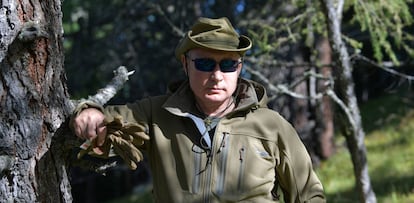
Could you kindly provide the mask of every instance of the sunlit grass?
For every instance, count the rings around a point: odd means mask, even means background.
[[[373,188],[379,203],[407,203],[414,202],[414,110],[411,110],[409,105],[403,104],[401,98],[389,97],[373,103],[383,110],[380,111],[370,104],[366,104],[369,108],[361,107],[365,129],[368,129],[366,136],[365,143],[368,155],[369,172]],[[336,136],[338,148],[337,153],[328,160],[322,163],[317,172],[324,185],[326,194],[329,202],[339,203],[344,202],[359,202],[359,198],[356,191],[353,170],[349,153],[346,148],[344,138]]]

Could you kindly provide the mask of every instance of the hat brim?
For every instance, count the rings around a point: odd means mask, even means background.
[[[230,48],[223,46],[212,45],[198,42],[191,37],[191,32],[188,32],[186,36],[181,41],[176,49],[175,53],[176,59],[180,60],[181,55],[190,50],[196,48],[202,48],[221,51],[238,52],[241,54],[239,55],[244,55],[245,52],[250,49],[252,45],[252,41],[246,36],[242,35],[239,36],[239,46],[236,48]]]

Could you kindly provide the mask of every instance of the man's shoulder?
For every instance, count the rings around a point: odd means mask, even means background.
[[[162,106],[169,97],[171,95],[165,94],[164,95],[160,95],[154,96],[146,97],[138,101],[141,105],[159,106]]]

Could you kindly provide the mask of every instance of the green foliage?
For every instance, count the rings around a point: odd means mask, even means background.
[[[260,53],[266,53],[270,52],[279,47],[282,40],[280,38],[274,42],[272,43],[268,41],[271,41],[271,37],[276,31],[277,30],[273,27],[268,25],[262,25],[258,24],[259,27],[260,25],[260,29],[256,32],[252,30],[248,30],[248,35],[252,38],[253,42],[257,48],[262,52]]]
[[[359,41],[352,38],[346,37],[348,36],[343,36],[344,41],[348,43],[352,47],[357,51],[355,52],[359,52],[359,50],[363,48],[363,43],[359,42]]]
[[[326,35],[324,22],[325,22],[323,13],[317,9],[319,6],[318,2],[312,2],[312,5],[307,5],[305,0],[294,0],[296,1],[282,3],[278,2],[265,6],[272,8],[267,15],[274,15],[274,17],[268,20],[264,19],[255,19],[249,21],[248,32],[249,36],[253,39],[255,47],[256,47],[254,55],[261,55],[266,54],[273,55],[274,58],[283,47],[294,46],[303,42],[309,47],[313,47],[314,40],[310,40],[308,36],[317,35]]]
[[[383,1],[371,0],[367,1],[359,0],[354,0],[351,8],[353,9],[354,13],[351,23],[359,23],[362,32],[367,31],[369,34],[372,47],[374,53],[374,57],[377,61],[381,61],[385,58],[384,54],[397,65],[399,64],[399,59],[395,49],[403,49],[412,57],[414,57],[413,52],[413,44],[408,40],[412,40],[412,33],[408,33],[405,29],[413,24],[413,18],[410,12],[410,3],[414,2],[411,0],[403,0]]]
[[[343,38],[354,50],[358,55],[362,49],[363,45],[367,46],[365,55],[370,54],[367,49],[372,49],[372,57],[379,62],[385,60],[390,60],[397,65],[407,57],[414,58],[414,39],[413,24],[414,20],[412,14],[413,0],[377,1],[379,0],[355,0],[353,1],[345,1],[343,25]],[[318,1],[309,2],[304,0],[292,0],[289,6],[285,3],[278,5],[270,4],[274,7],[273,11],[284,10],[280,13],[271,13],[276,17],[271,21],[262,21],[258,24],[254,23],[257,27],[249,30],[249,34],[253,37],[257,49],[256,54],[275,53],[284,45],[293,45],[299,43],[304,42],[307,47],[312,48],[315,42],[312,37],[317,36],[326,36],[326,30],[325,18]]]

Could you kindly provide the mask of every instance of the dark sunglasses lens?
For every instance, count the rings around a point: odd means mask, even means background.
[[[199,58],[201,59],[194,59],[195,66],[197,70],[206,72],[210,72],[214,70],[216,63],[213,59]]]
[[[236,71],[237,67],[237,65],[238,61],[227,59],[223,59],[225,60],[220,61],[220,70],[223,72],[232,72]]]

